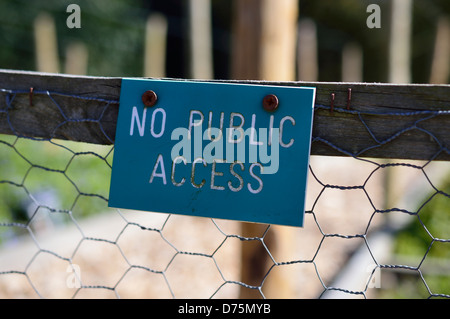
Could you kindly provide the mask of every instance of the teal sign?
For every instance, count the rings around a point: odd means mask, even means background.
[[[310,148],[315,88],[233,84],[226,83],[164,80],[122,79],[120,106],[116,134],[109,200],[110,207],[225,219],[260,223],[299,226],[303,226],[303,221]]]

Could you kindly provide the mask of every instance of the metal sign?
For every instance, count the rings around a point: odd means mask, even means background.
[[[315,88],[233,84],[227,83],[166,80],[122,79],[120,105],[116,133],[109,202],[110,207],[225,219],[252,222],[296,226],[303,226],[304,207],[310,148]]]

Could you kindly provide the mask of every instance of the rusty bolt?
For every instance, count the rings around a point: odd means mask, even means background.
[[[147,107],[151,107],[155,105],[157,101],[157,96],[155,92],[150,90],[147,91],[142,94],[142,100],[143,104]]]
[[[279,102],[277,96],[272,94],[268,94],[270,95],[265,96],[263,100],[263,106],[265,110],[269,112],[273,112],[278,108]]]

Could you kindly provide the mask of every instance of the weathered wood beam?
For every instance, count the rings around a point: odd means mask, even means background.
[[[311,86],[317,88],[313,130],[312,155],[349,156],[429,160],[429,159],[450,160],[450,156],[444,149],[450,145],[450,116],[447,112],[431,113],[437,111],[450,111],[450,84],[400,84],[309,82],[273,82],[248,80],[246,81],[222,81],[228,83],[294,86]],[[119,105],[121,78],[78,76],[7,70],[0,70],[0,133],[31,137],[64,139],[99,144],[110,144],[114,142],[116,124]],[[348,89],[351,89],[350,109],[347,111]],[[335,97],[332,113],[330,109],[332,93]],[[30,106],[30,88],[33,88],[32,106]],[[8,90],[21,93],[12,94]],[[14,99],[8,104],[8,99]],[[50,96],[44,93],[51,92]]]
[[[107,78],[40,73],[21,71],[11,71],[1,70],[0,75],[0,114],[0,133],[39,138],[54,138],[100,144],[110,144],[114,141],[118,110],[121,82],[121,78]],[[4,90],[21,91],[25,93],[10,94]],[[101,100],[116,101],[116,104],[109,104]],[[8,99],[13,99],[11,101],[8,106]],[[44,94],[48,91],[51,95]],[[32,87],[33,93],[29,93]],[[99,121],[87,121],[90,119]]]

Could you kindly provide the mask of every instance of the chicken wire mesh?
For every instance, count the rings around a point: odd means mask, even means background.
[[[0,118],[10,129],[10,135],[0,135],[0,298],[237,298],[241,289],[257,290],[262,298],[334,298],[357,297],[363,298],[450,297],[450,254],[448,233],[450,201],[450,167],[446,161],[433,161],[440,153],[448,153],[445,143],[417,124],[432,118],[449,116],[448,112],[436,111],[391,115],[418,117],[409,127],[399,129],[383,141],[373,140],[379,145],[391,143],[404,132],[414,130],[425,132],[438,151],[427,160],[422,161],[363,158],[342,150],[342,157],[311,156],[304,228],[297,228],[268,225],[259,233],[243,235],[240,223],[232,221],[108,208],[108,192],[114,146],[92,144],[61,140],[59,129],[64,126],[76,127],[87,123],[101,127],[105,111],[118,101],[92,99],[102,105],[97,115],[69,114],[57,99],[60,93],[41,91],[33,92],[47,99],[47,105],[61,120],[55,128],[48,128],[51,138],[31,137],[17,130],[12,113],[18,97],[27,98],[29,92],[3,89],[0,107]],[[241,268],[255,265],[242,265],[241,252],[245,245],[258,250],[269,260],[258,282],[241,282]],[[312,143],[332,143],[317,135]],[[266,244],[269,236],[276,236],[276,246]],[[351,114],[362,119],[357,111],[334,110]],[[113,141],[107,132],[103,130],[106,140]],[[316,109],[328,109],[316,104]]]

